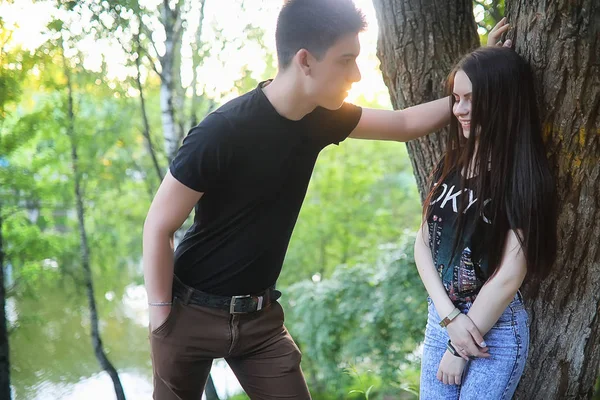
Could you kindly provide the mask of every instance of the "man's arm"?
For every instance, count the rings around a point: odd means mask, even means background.
[[[406,142],[436,131],[447,125],[450,121],[451,114],[449,97],[448,97],[396,111],[364,108],[358,124],[349,137],[359,139],[390,140]],[[511,40],[502,41],[501,37],[510,27],[505,17],[489,32],[487,46],[501,46],[510,48],[512,44]]]
[[[380,140],[390,140],[406,142],[436,131],[449,124],[451,115],[449,97],[448,97],[396,111],[364,108],[358,124],[349,136],[350,138]]]
[[[173,244],[172,239],[175,232],[185,221],[194,206],[201,197],[202,193],[192,190],[178,181],[168,172],[163,180],[151,205],[145,221],[143,232],[143,264],[145,284],[149,303],[155,303],[170,302],[172,298],[172,288],[174,263],[173,256]],[[150,329],[154,330],[165,321],[171,309],[171,306],[150,306]]]

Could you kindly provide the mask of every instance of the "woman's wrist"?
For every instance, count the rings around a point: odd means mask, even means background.
[[[444,328],[449,324],[457,317],[461,314],[461,313],[459,309],[455,307],[450,313],[439,322],[439,325]]]
[[[462,359],[462,357],[457,351],[453,345],[452,346],[451,340],[448,340],[447,345],[447,351],[451,353],[454,356]]]
[[[430,297],[437,311],[439,316],[443,319],[455,310],[456,308],[454,304],[448,297],[444,292],[444,295],[438,295],[434,300],[434,296],[430,296]]]

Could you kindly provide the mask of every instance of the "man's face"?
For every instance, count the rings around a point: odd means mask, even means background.
[[[348,94],[352,84],[361,80],[361,75],[356,63],[356,59],[360,51],[360,44],[358,38],[358,34],[349,34],[339,39],[333,46],[329,48],[321,60],[317,60],[311,57],[310,72],[306,77],[305,88],[308,95],[318,106],[333,110],[340,108]]]

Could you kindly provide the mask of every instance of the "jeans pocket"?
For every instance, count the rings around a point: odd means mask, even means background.
[[[172,307],[170,312],[164,322],[158,326],[158,327],[151,331],[151,335],[165,336],[168,332],[169,327],[172,326],[179,308],[179,303],[176,298],[174,298]]]
[[[517,324],[517,320],[524,318],[527,318],[527,312],[522,302],[518,301],[513,301],[505,310],[502,314],[497,321],[495,325],[499,327],[504,327],[513,326]]]

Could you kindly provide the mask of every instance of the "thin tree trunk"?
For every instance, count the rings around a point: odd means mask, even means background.
[[[9,345],[6,314],[6,293],[4,283],[4,253],[3,253],[1,203],[0,206],[0,399],[11,400],[10,374]]]
[[[175,66],[180,64],[175,59],[181,55],[177,53],[182,35],[182,21],[180,13],[180,2],[178,2],[175,8],[171,9],[169,4],[169,0],[163,0],[162,11],[162,21],[165,31],[166,38],[165,43],[165,51],[164,55],[159,57],[161,66],[161,78],[160,93],[161,115],[163,130],[165,150],[169,164],[173,159],[179,146],[179,142],[182,135],[179,131],[175,110],[176,92]]]
[[[174,45],[173,54],[177,55],[173,60],[173,101],[175,113],[174,115],[177,126],[176,132],[178,136],[177,141],[178,146],[182,142],[188,121],[185,117],[185,109],[187,88],[183,88],[181,76],[181,55],[183,32],[184,16],[188,14],[190,10],[191,2],[184,0],[179,0],[174,11],[175,15],[179,15],[179,23],[174,32]]]
[[[204,18],[204,11],[206,0],[200,0],[200,13],[199,24],[196,30],[195,36],[195,40],[192,44],[192,80],[191,84],[192,94],[190,116],[190,126],[193,127],[199,123],[198,110],[200,103],[200,97],[197,90],[198,78],[198,69],[204,57],[200,52],[202,48],[202,34]]]
[[[162,11],[162,22],[165,29],[166,38],[165,43],[165,54],[159,58],[161,66],[161,75],[160,99],[165,151],[169,165],[175,156],[184,135],[185,128],[183,124],[183,116],[177,117],[175,110],[175,103],[178,110],[184,110],[184,92],[181,87],[180,68],[180,56],[183,20],[181,14],[181,10],[184,3],[182,0],[178,1],[174,9],[170,9],[169,0],[163,0]],[[206,391],[208,400],[219,400],[215,389],[209,394],[213,397],[208,398],[210,388],[214,389],[214,382],[209,374]],[[180,228],[173,237],[175,247],[180,242],[184,233]],[[201,0],[202,20],[204,13],[204,4],[205,0]],[[195,94],[195,84],[192,88]]]
[[[146,139],[148,150],[152,159],[153,165],[160,183],[163,179],[162,169],[159,164],[154,147],[152,142],[149,123],[146,108],[143,87],[141,80],[141,61],[140,61],[142,49],[139,36],[139,34],[135,36],[137,51],[137,56],[135,60],[137,73],[136,76],[136,82],[138,90],[140,94],[140,103],[143,122],[144,127],[143,134]]]
[[[448,74],[455,63],[462,55],[480,46],[473,14],[473,4],[471,0],[373,0],[379,27],[378,52],[384,81],[389,90],[392,103],[396,110],[440,98],[445,94],[445,85]],[[422,200],[425,195],[425,184],[432,168],[445,149],[446,128],[440,132],[406,143]]]
[[[141,82],[141,59],[144,52],[143,46],[141,45],[140,34],[138,31],[134,36],[135,49],[127,45],[117,36],[117,40],[126,53],[133,53],[135,50],[136,78],[136,85],[140,95],[140,104],[143,123],[143,129],[142,133],[146,139],[148,150],[152,160],[155,171],[160,182],[163,178],[163,176],[151,138],[150,127],[147,114],[143,90],[143,86]],[[103,29],[110,32],[112,30],[100,19],[97,21],[102,25]],[[143,28],[143,24],[139,14],[135,14],[141,31]],[[151,188],[152,194],[154,193],[154,189]],[[145,54],[149,54],[146,51]]]
[[[507,15],[514,28],[515,50],[529,61],[534,71],[547,149],[558,183],[559,203],[560,207],[558,221],[559,244],[558,255],[552,275],[538,287],[526,286],[525,290],[531,319],[531,344],[527,367],[516,396],[520,399],[578,399],[591,398],[600,363],[600,189],[600,4],[597,0],[567,0],[547,1],[515,0],[507,3]]]
[[[71,145],[72,168],[74,177],[74,186],[80,238],[80,250],[86,288],[86,292],[89,304],[91,323],[91,331],[92,343],[95,355],[103,369],[108,373],[112,380],[117,398],[117,400],[125,400],[125,395],[117,371],[108,359],[104,351],[99,330],[98,316],[94,294],[93,281],[89,258],[89,250],[85,225],[84,211],[81,187],[81,178],[79,170],[77,147],[74,128],[73,90],[72,87],[71,76],[64,53],[64,43],[62,55],[65,75],[67,80],[68,99],[67,118],[68,118],[67,133],[70,139]]]
[[[172,77],[161,79],[160,94],[161,116],[163,128],[164,144],[167,157],[169,164],[173,159],[178,147],[178,135],[176,131],[176,127],[173,104],[173,97],[172,93],[173,79]],[[161,69],[163,74],[171,74],[171,67]]]

